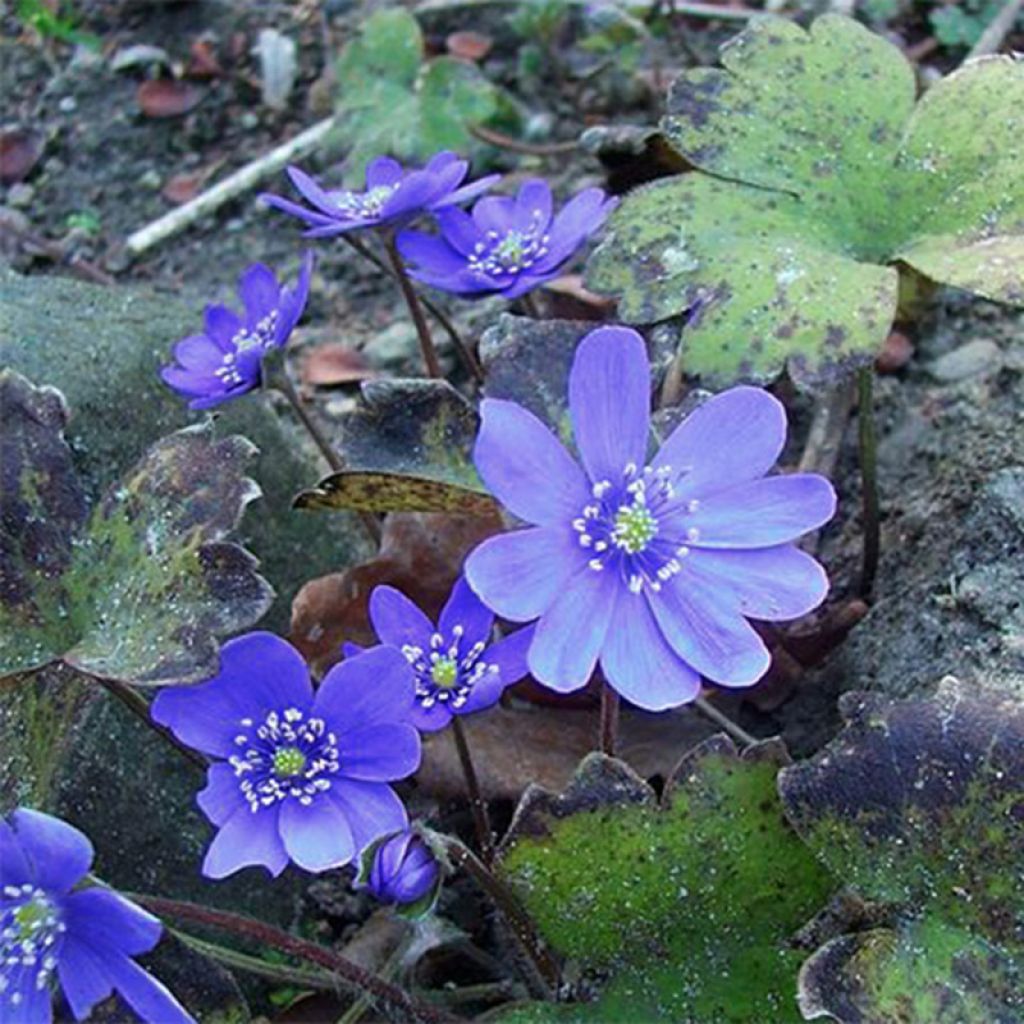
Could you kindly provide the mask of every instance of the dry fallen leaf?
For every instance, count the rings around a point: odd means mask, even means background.
[[[368,364],[363,354],[342,343],[330,342],[311,347],[304,354],[301,371],[302,380],[305,385],[330,386],[367,380],[377,375]]]
[[[38,161],[43,151],[43,135],[32,130],[15,128],[0,132],[0,183],[7,185],[16,183],[25,179]]]
[[[493,40],[487,35],[477,32],[468,30],[453,32],[446,38],[446,48],[451,55],[464,60],[477,62],[483,60],[489,53],[493,46]]]
[[[184,115],[196,107],[203,97],[203,92],[194,86],[176,79],[161,78],[144,81],[139,86],[136,94],[139,107],[146,116],[153,118],[166,118]]]

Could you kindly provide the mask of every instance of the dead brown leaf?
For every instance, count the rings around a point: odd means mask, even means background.
[[[453,32],[446,38],[446,48],[451,55],[464,60],[476,62],[483,60],[489,53],[493,46],[493,40],[483,33],[467,30]]]
[[[203,90],[180,80],[165,78],[146,80],[139,85],[136,95],[139,107],[148,118],[166,118],[184,115],[196,107],[204,96]]]
[[[43,152],[43,136],[38,132],[28,129],[15,128],[0,132],[0,183],[8,185],[23,181],[35,166]]]
[[[328,342],[309,348],[305,353],[301,370],[302,382],[307,385],[320,386],[330,386],[366,380],[376,376],[376,372],[371,368],[362,353],[340,342]]]

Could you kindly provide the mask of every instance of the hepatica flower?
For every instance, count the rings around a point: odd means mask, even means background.
[[[385,838],[366,851],[360,880],[380,902],[397,906],[419,915],[433,908],[441,883],[441,871],[436,858],[422,837],[413,830],[407,830]]]
[[[547,182],[534,178],[522,184],[516,197],[490,196],[478,200],[470,213],[454,207],[437,212],[440,237],[410,230],[400,232],[396,240],[401,255],[415,266],[410,275],[438,289],[463,296],[500,294],[509,299],[518,297],[557,276],[586,239],[601,227],[617,202],[597,188],[589,188],[576,195],[556,216],[553,212],[553,198]]]
[[[202,870],[208,877],[221,878],[247,865],[262,865],[276,877],[290,860],[315,873],[347,864],[376,837],[407,827],[405,809],[388,782],[406,777],[419,768],[420,736],[407,721],[415,690],[412,669],[398,650],[380,647],[333,667],[314,694],[308,670],[300,654],[287,642],[266,632],[254,632],[230,641],[222,648],[220,672],[206,683],[161,690],[152,706],[152,716],[187,744],[219,760],[208,769],[208,784],[198,797],[199,807],[219,830],[207,852]]]
[[[712,398],[681,423],[649,461],[649,367],[643,340],[632,329],[609,327],[593,331],[579,344],[569,379],[569,406],[579,463],[538,419],[514,402],[486,399],[482,404],[482,424],[474,455],[479,473],[498,499],[530,527],[488,539],[470,554],[465,569],[470,584],[490,608],[513,621],[539,620],[527,657],[532,676],[557,691],[568,692],[584,686],[599,661],[606,679],[623,697],[644,708],[659,710],[694,699],[702,676],[723,686],[751,686],[769,668],[769,652],[747,619],[785,620],[804,614],[822,601],[829,585],[821,567],[791,542],[832,518],[836,499],[828,480],[813,474],[766,476],[783,448],[787,422],[782,404],[761,389],[739,386]]]
[[[533,630],[520,630],[496,643],[491,643],[494,616],[461,577],[453,588],[436,625],[404,594],[391,586],[378,586],[370,593],[369,612],[371,622],[381,642],[401,651],[415,673],[416,691],[410,721],[422,731],[434,731],[444,728],[454,715],[470,714],[492,706],[498,701],[504,689],[527,675],[526,652]],[[345,644],[346,657],[361,650],[353,644]]]
[[[434,156],[425,167],[406,170],[391,157],[378,157],[366,167],[364,191],[324,189],[310,176],[297,167],[287,168],[291,182],[309,206],[304,206],[272,193],[260,197],[269,205],[302,220],[310,226],[304,237],[328,237],[358,229],[403,223],[424,212],[442,209],[474,198],[488,189],[499,179],[498,175],[489,176],[467,185],[462,185],[470,165],[452,152],[443,152]]]
[[[161,983],[131,959],[156,947],[162,932],[161,922],[115,892],[98,886],[73,890],[89,871],[93,860],[93,846],[81,832],[56,817],[21,808],[0,822],[0,1020],[7,1024],[43,1024],[52,1020],[52,985],[58,980],[76,1021],[85,1020],[95,1005],[116,991],[137,1015],[151,1024],[177,1024],[193,1020]]]
[[[252,264],[240,277],[238,291],[243,307],[241,315],[222,305],[211,305],[206,308],[204,332],[178,341],[173,350],[175,364],[162,368],[161,377],[172,388],[190,399],[189,408],[200,409],[216,406],[253,390],[261,384],[261,360],[271,350],[285,345],[306,306],[312,267],[312,253],[305,256],[295,287],[282,288],[271,269],[260,263]]]

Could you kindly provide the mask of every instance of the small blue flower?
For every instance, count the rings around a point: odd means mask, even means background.
[[[115,991],[142,1020],[156,1024],[195,1024],[191,1017],[160,982],[131,959],[154,948],[163,934],[160,921],[110,889],[99,887],[74,888],[90,870],[94,854],[91,843],[81,832],[57,818],[22,807],[0,822],[0,1019],[6,1024],[48,1024],[52,1019],[52,984],[55,975],[76,1020],[85,1020],[95,1005]]]
[[[326,190],[298,167],[288,167],[288,174],[295,188],[311,206],[306,207],[276,195],[265,194],[260,197],[267,204],[306,222],[311,228],[303,234],[309,238],[328,237],[359,229],[404,223],[426,211],[438,210],[475,198],[496,183],[500,176],[492,175],[460,188],[470,166],[451,152],[443,152],[434,156],[425,167],[406,170],[395,159],[380,156],[367,165],[365,177],[366,191]]]
[[[473,592],[462,577],[456,583],[440,615],[437,626],[404,594],[391,586],[378,586],[372,591],[369,603],[370,620],[381,643],[400,650],[415,671],[416,693],[410,720],[421,731],[437,731],[447,726],[453,715],[463,715],[483,710],[496,704],[506,687],[522,679],[527,673],[525,655],[533,630],[519,630],[493,645],[491,639],[495,616]],[[353,643],[343,645],[346,656],[359,653],[361,649]]]
[[[261,263],[252,264],[240,277],[238,291],[244,310],[242,317],[223,305],[210,305],[205,310],[205,333],[188,337],[176,344],[173,353],[176,363],[162,369],[161,378],[172,388],[190,399],[189,408],[200,409],[216,406],[260,387],[262,359],[270,350],[284,346],[305,309],[312,269],[312,253],[306,253],[295,288],[282,288],[273,272]]]
[[[508,510],[531,527],[487,539],[469,555],[464,569],[469,583],[491,609],[513,621],[539,620],[527,657],[531,675],[554,690],[568,693],[585,685],[599,660],[607,681],[626,699],[646,709],[660,710],[692,700],[699,693],[701,676],[724,686],[749,687],[765,673],[771,661],[766,647],[747,619],[775,621],[796,618],[817,606],[826,596],[829,581],[820,565],[791,542],[832,518],[836,497],[827,479],[811,474],[767,476],[786,440],[786,415],[781,403],[760,388],[736,387],[714,397],[688,416],[650,459],[650,371],[643,339],[633,330],[609,326],[589,333],[578,346],[569,380],[569,408],[579,463],[535,416],[514,402],[485,399],[474,459],[482,479]]]
[[[376,837],[407,827],[406,810],[388,782],[409,776],[420,766],[420,736],[408,722],[415,691],[413,672],[399,652],[383,646],[334,666],[314,693],[306,663],[291,645],[271,633],[253,632],[228,642],[222,647],[220,673],[205,683],[162,690],[152,704],[151,716],[187,744],[219,760],[208,768],[208,785],[198,796],[198,805],[219,830],[205,856],[203,874],[220,879],[248,865],[261,865],[276,877],[290,860],[308,871],[318,872],[347,864]]]
[[[433,907],[441,882],[441,871],[436,858],[422,837],[413,830],[406,830],[385,838],[367,851],[368,868],[362,880],[378,901],[403,907],[415,907],[421,914]]]
[[[440,237],[410,230],[400,232],[396,240],[401,255],[417,267],[410,274],[424,283],[447,292],[465,296],[500,294],[509,300],[522,295],[557,276],[586,239],[601,227],[617,202],[598,188],[588,188],[577,195],[555,216],[550,186],[542,179],[531,179],[522,184],[516,197],[491,196],[480,199],[469,213],[454,207],[437,212]]]

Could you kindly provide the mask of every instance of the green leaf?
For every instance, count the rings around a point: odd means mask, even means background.
[[[446,56],[425,62],[423,36],[414,16],[402,8],[378,10],[363,22],[360,35],[346,46],[337,63],[338,95],[337,106],[338,138],[350,150],[345,164],[350,178],[360,182],[368,161],[385,153],[407,161],[424,162],[440,150],[467,151],[474,142],[468,128],[494,117],[499,105],[499,90],[489,82],[474,64]]]
[[[866,900],[891,905],[891,927],[835,938],[810,958],[801,975],[801,1002],[809,1019],[826,1016],[846,1024],[1012,1024],[1024,1015],[1024,873],[1024,709],[1016,699],[966,688],[953,680],[943,683],[935,697],[891,703],[870,695],[847,695],[842,703],[847,729],[815,759],[783,770],[779,789],[789,817],[821,862]]]
[[[237,525],[245,507],[260,491],[242,470],[256,450],[241,436],[215,441],[210,423],[185,429],[158,442],[104,498],[85,523],[86,505],[62,432],[68,416],[61,394],[50,388],[37,388],[12,370],[0,373],[0,417],[3,427],[4,514],[0,534],[5,584],[0,597],[0,631],[12,641],[5,646],[0,676],[26,671],[59,660],[87,673],[134,683],[161,684],[190,681],[210,673],[217,665],[218,637],[253,624],[266,610],[273,594],[255,570],[255,561],[244,549],[223,540]]]
[[[497,507],[475,471],[471,455],[479,424],[475,408],[445,380],[393,379],[363,383],[361,406],[344,418],[339,446],[349,468],[324,478],[317,487],[301,492],[293,502],[300,508],[329,510],[343,508],[371,511],[433,511],[473,515],[492,515]]]
[[[717,736],[698,747],[677,768],[660,805],[651,789],[622,763],[594,753],[585,760],[568,790],[558,798],[532,787],[518,811],[500,869],[538,925],[544,938],[559,953],[575,960],[583,976],[577,995],[601,993],[585,1005],[538,1005],[512,1010],[502,1021],[685,1021],[689,1024],[784,1024],[800,1020],[794,996],[801,954],[787,945],[790,937],[829,896],[833,884],[784,819],[774,782],[785,753],[778,743],[760,744],[739,757],[729,740]]]
[[[589,261],[588,285],[619,298],[624,318],[642,323],[674,316],[700,302],[703,311],[684,338],[684,367],[714,384],[774,378],[786,365],[805,386],[823,383],[870,361],[892,325],[899,268],[907,266],[937,280],[1004,301],[1024,304],[1019,267],[1024,248],[1024,182],[1017,171],[1024,156],[1024,68],[1008,57],[976,60],[937,84],[915,105],[914,71],[898,49],[848,18],[826,14],[807,32],[788,20],[760,19],[722,50],[722,69],[697,69],[680,75],[670,93],[662,130],[681,155],[703,173],[657,181],[629,195],[610,219],[607,239]]]

